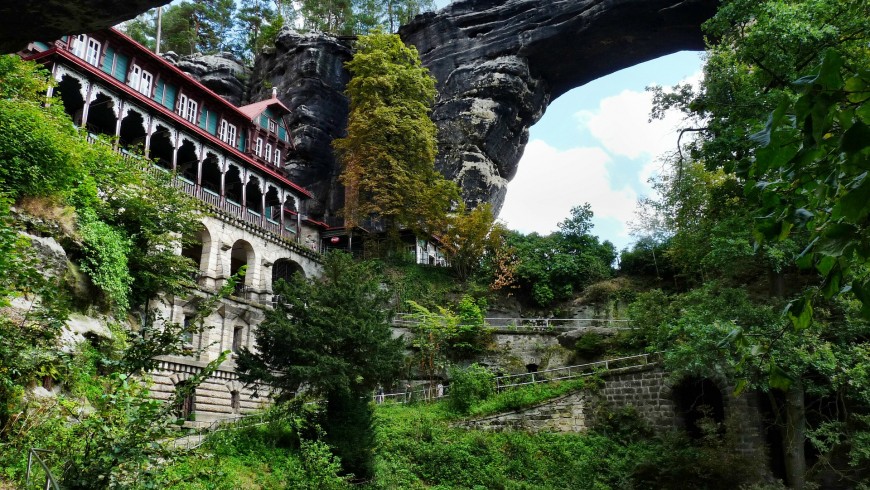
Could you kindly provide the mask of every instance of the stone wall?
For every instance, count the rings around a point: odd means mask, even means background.
[[[568,394],[553,400],[517,411],[477,418],[463,422],[461,426],[471,429],[488,430],[524,430],[532,432],[546,431],[555,432],[583,432],[587,430],[588,411],[592,396],[582,391]]]
[[[196,423],[208,423],[218,419],[247,414],[262,408],[272,403],[262,390],[258,398],[254,398],[252,389],[243,385],[238,379],[236,373],[231,370],[220,369],[211,374],[196,388],[193,407]],[[165,360],[160,362],[158,369],[150,374],[153,383],[151,391],[153,397],[160,400],[169,400],[178,384],[200,373],[205,363],[193,362],[189,360],[185,362],[175,362]],[[239,392],[239,409],[233,409],[231,405],[231,398],[234,391]]]
[[[598,391],[579,391],[524,409],[482,417],[462,422],[459,426],[482,430],[519,430],[565,432],[584,432],[594,424],[601,407],[612,412],[632,407],[641,419],[645,421],[657,432],[685,429],[685,422],[674,399],[674,384],[662,368],[654,364],[610,371],[602,375],[603,385]],[[721,386],[726,424],[737,448],[753,461],[767,461],[767,454],[761,417],[757,405],[757,395],[751,392],[735,398],[729,386]]]
[[[665,372],[660,367],[646,367],[628,368],[603,375],[604,385],[599,394],[600,400],[607,409],[614,411],[630,407],[636,409],[638,415],[657,431],[664,431],[677,428],[679,423],[674,402],[671,394],[672,390]]]

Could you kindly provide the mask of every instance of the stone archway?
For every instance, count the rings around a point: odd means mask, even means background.
[[[711,379],[688,377],[673,387],[673,397],[678,418],[687,434],[694,439],[701,439],[711,427],[706,427],[705,424],[715,424],[719,426],[713,430],[721,432],[725,418],[725,399],[719,387]]]
[[[497,212],[503,203],[508,182],[514,177],[532,125],[540,119],[549,103],[569,90],[624,68],[681,50],[700,50],[704,48],[700,24],[714,14],[719,2],[715,0],[578,0],[570,2],[552,2],[548,0],[514,0],[498,5],[486,0],[453,3],[435,14],[421,16],[399,30],[404,41],[417,47],[423,63],[437,80],[438,98],[432,116],[438,127],[439,148],[436,165],[443,174],[459,183],[466,202],[471,206],[490,201]]]

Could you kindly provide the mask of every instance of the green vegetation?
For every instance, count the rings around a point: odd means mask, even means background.
[[[445,179],[434,167],[436,149],[436,127],[428,116],[435,97],[435,81],[422,66],[416,48],[405,46],[398,35],[376,32],[357,39],[353,59],[345,64],[352,77],[345,90],[351,103],[346,137],[334,140],[333,144],[342,167],[341,181],[345,188],[343,212],[346,226],[350,228],[368,217],[381,222],[390,235],[398,238],[398,229],[411,229],[415,234],[425,236],[445,228],[443,224],[453,203],[458,201],[458,189],[454,183]]]
[[[514,257],[515,267],[513,273],[517,288],[517,294],[522,298],[539,306],[549,306],[556,302],[571,298],[585,287],[599,280],[609,277],[611,273],[611,265],[616,257],[616,251],[610,242],[599,243],[597,237],[590,234],[592,213],[590,206],[586,204],[573,208],[569,217],[559,224],[560,231],[543,237],[535,233],[525,235],[515,232],[509,234],[506,241]]]
[[[629,310],[637,328],[636,340],[664,351],[665,364],[674,375],[729,380],[739,393],[750,389],[762,393],[771,406],[765,418],[782,442],[781,478],[792,488],[803,488],[831,476],[851,482],[866,481],[869,379],[864,370],[868,328],[866,222],[868,212],[865,181],[868,158],[867,71],[870,28],[865,2],[820,0],[750,2],[735,0],[723,4],[716,16],[704,26],[711,40],[701,88],[682,86],[668,92],[655,87],[656,118],[672,107],[681,110],[696,126],[686,130],[698,134],[671,163],[672,171],[655,182],[661,197],[647,201],[641,227],[647,234],[645,243],[627,255],[626,266],[649,271],[651,264],[671,292],[653,291],[641,294]]]
[[[185,0],[164,7],[162,13],[162,30],[160,52],[174,51],[181,54],[230,52],[249,63],[265,47],[273,44],[276,36],[285,25],[301,25],[304,30],[323,32],[335,35],[362,35],[383,29],[392,33],[419,14],[434,8],[432,0],[303,0],[299,2],[283,0]],[[157,10],[153,9],[122,25],[123,30],[134,39],[153,50],[156,44]]]
[[[730,489],[753,483],[758,464],[742,457],[732,449],[735,441],[719,435],[719,429],[708,420],[706,436],[694,442],[676,433],[655,436],[633,411],[601,412],[599,428],[587,434],[531,433],[519,431],[493,432],[468,429],[454,425],[462,419],[446,402],[406,406],[389,403],[375,407],[374,479],[361,485],[365,488],[442,488],[446,489],[493,488],[587,489],[600,488],[691,488]],[[268,425],[216,433],[203,448],[174,462],[164,474],[162,484],[181,489],[238,488],[239,482],[254,488],[350,488],[337,474],[338,466],[323,444],[316,423],[318,409],[297,407],[275,410]],[[524,408],[584,387],[581,381],[515,389],[471,404],[469,412],[483,416],[497,411]]]
[[[298,396],[303,389],[306,395],[325,399],[327,409],[323,424],[328,442],[337,450],[346,471],[364,479],[371,475],[371,429],[368,397],[379,383],[388,384],[397,377],[402,364],[401,341],[391,337],[387,304],[389,292],[381,288],[380,276],[373,263],[355,261],[347,254],[333,252],[325,256],[321,280],[307,280],[297,273],[289,282],[280,281],[274,288],[280,299],[276,308],[266,312],[266,319],[256,328],[256,352],[242,348],[237,363],[240,380],[247,382],[264,382],[277,392],[277,400],[288,400]]]

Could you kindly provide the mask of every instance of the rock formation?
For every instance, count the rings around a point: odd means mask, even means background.
[[[438,12],[419,16],[399,31],[405,42],[417,46],[424,64],[436,78],[439,96],[432,115],[439,129],[438,169],[461,185],[466,202],[473,205],[483,201],[491,202],[497,211],[502,205],[508,181],[514,176],[528,136],[528,128],[541,118],[549,102],[568,90],[615,71],[666,54],[687,49],[703,49],[700,24],[714,13],[719,0],[458,0]],[[303,35],[287,28],[278,35],[275,49],[258,57],[251,79],[248,101],[268,97],[272,87],[278,87],[280,99],[293,111],[290,124],[297,150],[288,167],[295,179],[315,193],[320,202],[308,211],[315,216],[331,215],[342,204],[337,184],[338,169],[329,143],[344,132],[348,105],[342,93],[348,77],[342,65],[352,55],[349,41],[321,35]],[[0,46],[17,47],[28,40],[56,38],[63,34],[82,32],[117,23],[167,0],[101,1],[84,0],[50,1],[0,5]],[[240,90],[233,68],[217,64],[213,70],[203,57],[183,68],[235,102]]]
[[[245,66],[231,53],[223,52],[212,55],[197,54],[180,56],[174,52],[164,53],[163,57],[204,85],[237,106],[242,105],[245,99],[246,82],[250,75],[250,70]]]
[[[331,148],[332,139],[344,135],[348,113],[348,100],[342,93],[350,77],[342,65],[351,58],[351,42],[320,34],[303,34],[285,27],[277,37],[275,49],[258,55],[252,74],[249,100],[254,101],[270,97],[272,87],[277,87],[280,100],[291,110],[288,120],[296,151],[290,157],[287,167],[293,179],[314,193],[319,202],[310,206],[307,212],[318,217],[332,214],[341,207],[343,197],[337,182],[339,170]]]
[[[432,116],[439,128],[438,169],[461,185],[466,201],[471,204],[488,201],[498,210],[503,202],[507,183],[514,175],[528,137],[528,128],[540,119],[549,102],[571,89],[623,68],[680,50],[703,49],[701,23],[715,12],[717,0],[466,0],[455,2],[438,12],[421,15],[400,30],[403,41],[417,47],[424,64],[438,81],[439,97]]]
[[[96,30],[118,24],[152,8],[167,4],[171,0],[63,0],[11,1],[0,2],[0,53],[14,52],[24,47],[28,42],[37,40],[44,41],[54,40],[68,34],[77,34]]]
[[[663,55],[685,49],[703,49],[700,24],[714,13],[718,0],[459,0],[438,12],[421,15],[399,31],[404,41],[417,47],[423,61],[437,80],[439,96],[432,115],[439,129],[438,169],[461,185],[467,203],[491,202],[497,211],[502,205],[508,181],[514,176],[528,136],[528,128],[541,118],[549,102],[567,91],[612,72]],[[265,96],[271,86],[277,86],[282,100],[294,113],[291,124],[298,151],[290,166],[295,178],[317,194],[323,206],[313,213],[335,211],[341,203],[335,185],[338,171],[330,147],[331,140],[343,133],[348,103],[341,94],[348,77],[341,64],[351,56],[348,42],[320,35],[304,36],[287,29],[280,34],[275,51],[259,57],[252,76],[252,100]]]

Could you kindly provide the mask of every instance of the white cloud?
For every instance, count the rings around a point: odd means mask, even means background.
[[[617,190],[612,187],[608,166],[612,159],[600,148],[576,148],[560,151],[540,140],[533,140],[527,145],[519,166],[517,176],[509,185],[506,199],[500,215],[510,228],[526,233],[535,231],[544,235],[557,229],[557,224],[568,216],[572,207],[589,202],[596,218],[612,218],[624,223],[632,218],[637,195],[629,186]]]
[[[587,131],[599,145],[558,150],[543,139],[534,139],[527,145],[516,176],[509,184],[507,195],[500,217],[511,228],[525,233],[536,232],[546,234],[556,230],[558,223],[568,216],[571,208],[586,202],[591,204],[594,215],[593,221],[601,225],[601,239],[613,240],[618,249],[628,244],[628,223],[634,219],[638,195],[652,192],[646,180],[662,171],[662,155],[676,151],[677,130],[685,125],[681,114],[673,110],[662,120],[648,121],[652,105],[652,93],[624,89],[619,94],[601,99],[597,108],[578,112],[574,115],[581,132]],[[638,175],[615,179],[611,172],[626,172],[629,167]],[[700,71],[679,82],[697,84],[701,76]],[[619,165],[629,159],[643,166],[637,171],[638,165]]]

